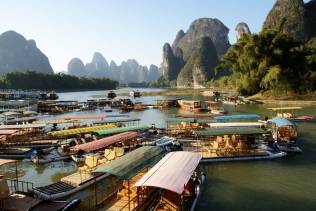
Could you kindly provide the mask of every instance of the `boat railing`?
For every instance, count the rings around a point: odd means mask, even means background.
[[[33,189],[34,185],[32,182],[22,181],[14,179],[10,179],[6,178],[6,182],[7,181],[9,187],[10,193],[19,192],[28,192],[28,191]]]

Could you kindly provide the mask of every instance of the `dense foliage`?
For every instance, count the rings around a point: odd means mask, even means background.
[[[149,84],[149,87],[154,88],[171,88],[176,87],[176,80],[170,81],[166,80],[163,76],[160,76],[157,80],[153,81],[152,80]]]
[[[240,93],[248,95],[255,94],[262,90],[264,91],[295,92],[303,92],[316,90],[316,41],[315,39],[305,44],[292,38],[285,34],[274,30],[265,30],[257,34],[249,35],[245,35],[240,38],[237,43],[230,48],[223,58],[223,63],[216,68],[218,72],[230,69],[232,73],[230,77],[230,83],[234,83]],[[227,77],[223,82],[228,83]]]
[[[73,76],[60,73],[56,74],[48,74],[40,73],[32,71],[28,71],[24,72],[14,72],[8,73],[0,77],[0,88],[11,89],[26,89],[49,90],[86,90],[109,89],[113,89],[118,86],[118,82],[105,78],[88,78],[82,77],[80,78]]]

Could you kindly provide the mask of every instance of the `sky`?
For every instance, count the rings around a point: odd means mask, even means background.
[[[234,28],[240,22],[245,22],[249,25],[251,32],[260,32],[266,16],[276,0],[1,0],[0,15],[0,34],[11,29],[21,34],[27,39],[34,39],[39,49],[48,57],[55,72],[67,70],[67,65],[70,60],[75,57],[82,59],[84,63],[90,62],[94,52],[101,52],[109,63],[112,59],[118,64],[127,59],[135,59],[142,65],[154,64],[160,66],[162,59],[162,47],[165,42],[172,43],[179,29],[187,30],[193,20],[203,17],[218,18],[230,29],[229,36],[231,44],[236,41]]]

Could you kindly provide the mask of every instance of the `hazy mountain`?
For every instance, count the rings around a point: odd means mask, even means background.
[[[106,77],[126,84],[129,83],[134,82],[138,83],[143,82],[148,82],[152,80],[156,80],[160,75],[158,68],[154,65],[152,65],[150,70],[145,66],[140,65],[135,59],[131,59],[124,61],[118,66],[114,61],[110,61],[110,66],[107,61],[101,53],[95,52],[91,62],[84,65],[79,58],[75,58],[70,61],[68,65],[68,74],[79,76],[95,77],[97,78],[102,77]]]
[[[7,31],[0,35],[0,75],[9,72],[16,71],[20,71],[31,70],[43,73],[53,73],[53,70],[47,57],[38,49],[34,40],[27,40],[20,34],[14,31]]]

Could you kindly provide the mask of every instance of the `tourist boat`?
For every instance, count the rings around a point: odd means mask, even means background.
[[[272,111],[277,114],[276,115],[276,116],[281,117],[288,119],[292,121],[309,121],[313,119],[313,117],[308,115],[295,116],[294,111],[303,109],[301,108],[303,107],[277,107],[275,108],[267,108],[267,109]]]
[[[224,105],[225,104],[228,105],[232,105],[236,106],[239,105],[238,98],[237,96],[225,96],[222,101]]]
[[[124,132],[104,138],[96,140],[86,143],[75,146],[72,151],[76,153],[70,157],[76,162],[81,162],[85,160],[85,154],[94,153],[97,157],[99,163],[104,163],[114,159],[114,157],[119,157],[124,155],[125,151],[128,151],[136,145],[137,141],[134,140],[139,137],[141,133],[135,132]],[[102,153],[97,152],[103,152]]]
[[[0,158],[20,159],[28,159],[32,157],[33,155],[37,153],[36,149],[30,148],[0,148]]]
[[[196,169],[202,157],[198,153],[184,152],[170,152],[164,157],[144,175],[143,175],[141,179],[137,181],[133,187],[137,187],[137,202],[136,206],[133,210],[186,210],[190,211],[195,209],[199,197],[205,180],[205,174],[202,173],[198,174]]]
[[[117,96],[115,92],[114,91],[110,91],[107,95],[108,98],[112,99],[116,97]]]
[[[185,151],[190,151],[197,152],[203,156],[202,162],[217,162],[226,161],[249,160],[254,160],[271,159],[278,158],[286,156],[285,152],[271,150],[263,144],[268,140],[264,140],[269,136],[264,136],[269,132],[260,128],[244,127],[232,127],[230,128],[212,128],[193,132],[195,139],[178,140],[182,145],[182,149]]]
[[[270,120],[267,122],[272,124],[271,126],[273,139],[276,140],[281,151],[292,152],[298,152],[298,153],[302,152],[297,143],[297,127],[294,123],[287,119],[282,117],[275,117]]]
[[[205,101],[205,102],[207,105],[208,109],[212,114],[219,115],[223,115],[227,113],[227,112],[224,108],[219,106],[219,101]]]
[[[136,90],[138,91],[132,91],[128,94],[130,94],[130,97],[136,98],[137,97],[141,97],[141,95],[140,91]]]
[[[35,187],[31,190],[38,198],[46,200],[67,199],[71,199],[75,197],[83,201],[80,205],[81,210],[94,210],[101,205],[108,204],[107,201],[117,193],[119,188],[122,187],[122,178],[127,178],[132,177],[140,171],[152,166],[156,162],[163,156],[165,152],[162,148],[154,146],[145,146],[134,150],[121,157],[115,159],[109,163],[100,165],[96,165],[96,160],[90,160],[91,168],[84,171],[78,171],[63,178],[58,182],[42,187]]]
[[[212,128],[225,128],[242,127],[251,127],[260,128],[264,128],[266,127],[266,123],[262,122],[218,122],[214,123],[208,123],[209,127]]]
[[[179,107],[178,100],[182,100],[180,99],[164,99],[160,100],[157,100],[157,106],[163,108]]]
[[[207,110],[207,109],[203,102],[199,100],[196,101],[192,100],[178,100],[178,103],[181,109],[188,110],[186,111],[198,112]]]
[[[70,159],[70,155],[67,153],[60,153],[60,150],[56,149],[53,149],[53,150],[49,152],[46,154],[42,154],[36,153],[38,154],[33,154],[30,159],[31,159],[32,162],[36,164],[43,164],[60,161]]]
[[[55,91],[52,91],[48,93],[48,99],[51,100],[57,100],[59,97]]]

